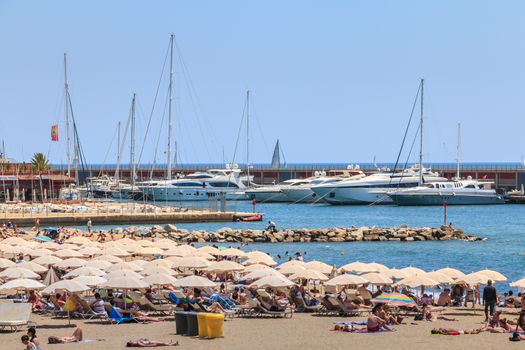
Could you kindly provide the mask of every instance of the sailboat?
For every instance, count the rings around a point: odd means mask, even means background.
[[[331,204],[367,204],[371,203],[390,204],[394,201],[386,194],[401,188],[415,187],[424,183],[440,181],[447,181],[447,179],[432,171],[423,167],[423,102],[424,80],[420,80],[420,99],[421,105],[420,126],[419,130],[420,136],[420,141],[419,164],[404,170],[396,172],[394,171],[380,172],[358,179],[353,178],[339,182],[315,185],[311,188],[318,196]]]
[[[279,169],[281,164],[280,163],[280,146],[279,139],[277,139],[274,149],[272,157],[271,166],[272,169]]]

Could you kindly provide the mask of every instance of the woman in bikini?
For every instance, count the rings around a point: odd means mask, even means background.
[[[48,337],[48,343],[50,344],[65,343],[70,343],[79,342],[83,340],[83,333],[81,328],[77,327],[73,333],[73,335],[69,337],[68,336],[64,337],[52,336]]]
[[[167,342],[162,342],[158,341],[150,340],[146,338],[141,338],[136,341],[129,341],[126,343],[126,347],[150,347],[171,346],[177,346],[179,345],[178,341],[176,342],[171,341],[166,343]]]

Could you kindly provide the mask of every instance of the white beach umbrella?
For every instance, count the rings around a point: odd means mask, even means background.
[[[196,250],[198,251],[190,252],[187,256],[186,254],[187,258],[189,256],[201,257],[207,260],[215,260],[216,258],[216,257],[210,254],[203,252]]]
[[[62,269],[72,268],[76,268],[84,266],[87,262],[88,261],[82,259],[76,258],[70,258],[61,261],[53,265],[57,268]]]
[[[154,246],[161,249],[166,250],[176,247],[177,245],[174,241],[167,239],[161,239],[154,242]]]
[[[50,242],[45,242],[40,245],[43,249],[44,248],[52,250],[59,250],[61,245],[55,242],[49,241]]]
[[[170,275],[162,273],[158,273],[156,274],[152,274],[147,276],[143,278],[143,280],[151,285],[172,285],[176,284],[177,281],[178,280]]]
[[[216,247],[210,246],[204,246],[199,248],[196,250],[200,251],[213,255],[218,256],[220,255],[220,251]]]
[[[239,271],[243,271],[245,267],[242,265],[232,261],[222,260],[224,261],[215,262],[211,263],[207,268],[206,266],[206,271],[214,272],[218,273],[225,272]]]
[[[174,262],[170,260],[166,259],[156,259],[149,262],[148,262],[142,266],[145,270],[146,269],[153,267],[164,267],[170,269],[173,267],[174,267]]]
[[[41,273],[46,272],[49,270],[47,268],[39,264],[32,261],[25,261],[17,265],[20,267],[25,268],[32,271],[36,273]]]
[[[55,256],[50,255],[46,256],[41,256],[36,258],[31,261],[40,265],[46,266],[53,265],[63,260],[63,259],[60,258]]]
[[[294,285],[295,285],[295,283],[284,277],[278,276],[267,276],[253,282],[249,287],[254,288],[269,288],[267,287],[276,288],[281,288],[290,287]]]
[[[54,255],[61,258],[81,258],[85,256],[83,254],[71,249],[63,249],[55,251]]]
[[[33,249],[25,245],[17,246],[12,245],[8,245],[1,249],[4,254],[9,254],[18,255],[20,254],[25,255],[29,255],[29,254]]]
[[[104,270],[104,271],[112,265],[112,263],[102,260],[88,260],[84,266],[87,267],[95,268],[100,270]]]
[[[86,256],[91,256],[95,255],[101,251],[101,249],[97,247],[93,246],[89,247],[82,247],[78,252]]]
[[[16,266],[15,267],[11,267],[6,269],[1,272],[0,273],[0,277],[2,277],[8,279],[20,279],[24,278],[31,279],[39,279],[40,277],[38,274],[28,269],[22,267]]]
[[[77,245],[68,243],[63,243],[65,244],[59,244],[59,246],[58,250],[63,250],[67,249],[72,250],[77,250],[81,248]]]
[[[22,278],[18,279],[11,280],[1,285],[0,286],[0,290],[17,290],[21,289],[26,290],[32,290],[30,289],[38,290],[46,287],[45,286],[45,285],[33,279],[29,279]]]
[[[45,294],[52,294],[58,291],[66,291],[72,293],[84,292],[91,289],[85,285],[72,280],[61,280],[56,282],[45,288],[42,292]]]
[[[216,287],[216,283],[213,282],[206,278],[200,276],[192,275],[191,275],[178,280],[173,284],[174,287],[191,288],[211,288]]]
[[[324,274],[329,274],[333,271],[334,267],[323,262],[314,260],[309,262],[305,263],[304,267],[307,269],[311,269],[316,270]]]
[[[368,267],[369,266],[375,269],[376,271],[380,273],[388,271],[389,269],[388,267],[382,264],[374,262],[370,263],[368,263]]]
[[[245,280],[249,280],[249,281],[258,279],[269,276],[274,276],[285,277],[282,273],[276,270],[269,268],[267,269],[261,269],[253,271],[247,274],[242,278]]]
[[[253,264],[251,265],[245,266],[245,268],[243,271],[243,273],[247,273],[252,272],[257,270],[266,269],[270,269],[274,270],[272,268],[264,264]]]
[[[111,272],[110,272],[106,275],[104,277],[109,280],[117,277],[123,277],[123,276],[136,278],[137,279],[142,279],[143,277],[138,273],[134,271],[130,270],[116,270]]]
[[[99,276],[95,276],[91,275],[93,276],[78,276],[72,279],[72,281],[74,281],[78,283],[83,284],[90,287],[97,287],[107,282],[107,279],[103,277]]]
[[[176,246],[178,247],[171,248],[167,250],[162,253],[163,256],[174,256],[181,257],[188,256],[191,252],[185,249],[180,248],[183,246]]]
[[[461,278],[459,278],[454,282],[459,284],[461,283],[465,283],[471,286],[475,286],[481,284],[486,284],[489,279],[488,277],[482,274],[476,273],[472,273],[466,275]]]
[[[441,284],[450,284],[454,282],[454,280],[450,277],[445,274],[438,271],[432,271],[422,275],[424,276],[434,280],[440,283]]]
[[[192,269],[202,269],[207,267],[211,264],[205,259],[200,257],[194,257],[190,256],[188,257],[184,257],[179,260],[174,262],[175,266],[175,267]]]
[[[87,267],[83,267],[77,268],[64,275],[65,278],[69,278],[81,276],[105,276],[106,274],[107,273],[99,269],[91,267]]]
[[[108,280],[104,283],[99,286],[104,287],[122,289],[142,289],[147,288],[151,285],[149,283],[141,279],[130,276],[116,276],[112,277],[108,277]]]
[[[292,275],[288,278],[293,281],[298,280],[313,280],[326,281],[330,279],[327,276],[320,272],[316,270],[310,269],[304,269],[295,274]]]
[[[17,246],[23,245],[21,246],[29,245],[29,242],[26,240],[22,238],[18,237],[10,237],[0,241],[1,244],[12,245],[19,245]]]
[[[277,264],[277,262],[271,258],[267,258],[260,256],[262,257],[256,257],[250,258],[244,261],[243,264],[248,266],[249,265],[257,264],[261,264],[269,266],[276,266]]]
[[[413,276],[422,275],[426,273],[425,271],[416,267],[409,266],[401,269],[400,270],[402,271],[408,274],[410,275],[408,276]]]
[[[0,269],[4,269],[9,267],[13,267],[16,266],[16,263],[11,260],[4,258],[0,258]]]
[[[288,266],[281,267],[278,271],[284,275],[292,275],[297,273],[303,270],[307,270],[306,269],[305,265],[286,265]]]
[[[511,286],[509,287],[520,288],[525,288],[525,278],[522,278],[522,279],[515,281],[509,284]]]
[[[65,241],[67,243],[75,244],[78,245],[89,244],[93,241],[85,237],[75,236],[70,238]]]
[[[165,274],[170,276],[174,276],[178,274],[175,270],[170,269],[166,267],[160,266],[151,266],[147,268],[146,268],[142,271],[139,273],[143,276],[147,276],[162,273],[160,274]]]
[[[29,252],[29,255],[32,257],[37,257],[44,256],[53,255],[54,252],[52,250],[44,248],[37,248],[39,249],[34,249]]]
[[[241,250],[234,248],[226,248],[228,249],[220,250],[219,256],[233,257],[242,258],[247,258],[247,257],[246,253]]]
[[[120,258],[115,256],[109,255],[101,255],[103,256],[98,256],[93,260],[97,260],[106,261],[112,263],[119,263],[125,261]]]
[[[368,281],[362,277],[356,275],[346,274],[347,273],[340,275],[333,278],[326,282],[325,281],[325,285],[330,286],[352,285],[360,285],[368,283]]]
[[[163,254],[164,251],[160,248],[156,247],[152,246],[154,247],[144,247],[138,251],[137,250],[137,254],[142,255],[159,255]]]
[[[374,272],[378,272],[378,269],[373,267],[366,263],[365,263],[357,261],[341,266],[338,271],[341,272],[349,272],[361,274],[364,273]]]
[[[466,275],[464,273],[459,270],[452,268],[447,267],[438,270],[436,271],[442,273],[448,276],[454,280],[459,279],[457,278],[462,278]]]
[[[101,256],[105,255],[109,255],[119,257],[126,257],[131,255],[128,251],[122,248],[114,247],[108,247],[110,248],[105,248],[101,250],[96,254]]]
[[[375,285],[389,285],[393,284],[393,280],[389,277],[386,275],[382,273],[368,273],[361,276],[361,277],[367,280],[370,284]]]
[[[383,272],[383,274],[393,279],[402,279],[410,277],[411,275],[408,273],[399,269],[393,268],[387,271]]]
[[[482,274],[486,276],[493,281],[498,282],[503,282],[507,280],[506,276],[498,272],[493,270],[486,269],[484,270],[479,271],[476,273]]]
[[[439,282],[427,277],[423,274],[419,275],[417,275],[403,279],[397,283],[399,285],[406,286],[410,288],[427,287],[433,287],[439,285]]]
[[[122,262],[114,264],[106,269],[107,272],[111,272],[120,270],[124,270],[141,271],[143,270],[143,268],[131,262]]]

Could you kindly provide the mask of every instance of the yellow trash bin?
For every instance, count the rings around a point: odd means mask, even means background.
[[[223,337],[223,335],[224,315],[220,314],[208,314],[207,317],[207,328],[208,338],[216,338]]]
[[[204,338],[208,337],[208,327],[207,323],[208,319],[208,313],[197,313],[198,327],[198,336]]]

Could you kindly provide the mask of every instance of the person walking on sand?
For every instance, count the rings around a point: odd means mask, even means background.
[[[87,225],[87,229],[90,234],[92,231],[92,222],[90,218],[88,218]]]
[[[35,230],[38,232],[36,233],[40,233],[40,219],[37,217],[35,220]]]
[[[497,294],[496,289],[492,284],[492,280],[488,280],[486,285],[483,291],[483,301],[485,305],[485,322],[489,321],[488,320],[489,310],[490,312],[490,316],[493,316],[494,314],[495,305],[497,301]]]

